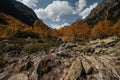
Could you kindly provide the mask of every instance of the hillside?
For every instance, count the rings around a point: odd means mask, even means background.
[[[35,20],[38,19],[36,15],[33,11],[33,10],[29,8],[21,3],[16,1],[17,0],[0,0],[0,12],[6,13],[18,19],[31,26],[32,26]]]
[[[48,35],[49,33],[49,27],[45,24],[44,23],[42,20],[38,19],[36,15],[33,10],[29,8],[23,4],[19,2],[18,2],[15,0],[0,0],[0,6],[1,4],[0,9],[0,38],[7,38],[16,37],[25,38],[29,37],[36,38],[43,36],[50,36]]]
[[[118,0],[104,0],[99,4],[98,5],[98,6],[94,8],[91,12],[86,18],[82,20],[83,19],[78,19],[69,26],[68,27],[64,27],[60,29],[59,30],[61,37],[62,35],[63,40],[68,41],[72,41],[77,40],[82,38],[86,39],[91,38],[97,39],[98,38],[104,38],[112,36],[120,36],[120,9],[119,10],[120,5],[120,1]]]
[[[92,26],[97,23],[101,20],[103,20],[101,21],[107,20],[115,22],[119,20],[117,19],[120,19],[120,13],[119,15],[120,11],[120,8],[119,10],[120,4],[120,0],[104,0],[99,4],[98,5],[98,6],[91,11],[91,13],[83,20],[86,22],[90,25]]]

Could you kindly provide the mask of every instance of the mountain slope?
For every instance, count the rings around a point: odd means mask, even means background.
[[[18,19],[31,26],[32,26],[35,20],[38,19],[36,15],[33,11],[33,10],[29,8],[21,3],[14,0],[0,0],[0,12],[3,12],[8,14]]]
[[[103,0],[98,6],[91,11],[91,13],[83,20],[86,22],[90,25],[93,25],[97,23],[98,21],[103,20],[109,20],[115,22],[120,18],[120,8],[119,10],[120,6],[120,0]]]

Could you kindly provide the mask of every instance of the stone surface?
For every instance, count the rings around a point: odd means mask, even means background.
[[[75,80],[80,77],[82,71],[81,60],[79,59],[73,62],[67,75],[65,78],[65,80]]]
[[[3,12],[4,12],[20,20],[29,25],[33,25],[34,21],[37,19],[38,19],[36,15],[33,11],[33,10],[29,8],[23,4],[19,2],[18,2],[15,0],[1,0],[0,3],[1,7],[0,5],[0,11]],[[5,7],[8,6],[10,7]]]
[[[4,67],[0,67],[0,79],[8,80],[8,78],[11,79],[16,78],[20,79],[19,74],[23,76],[27,76],[27,78],[25,77],[21,77],[25,79],[36,80],[84,80],[82,79],[91,80],[119,80],[120,78],[120,50],[119,46],[120,40],[112,37],[109,37],[109,38],[98,40],[100,39],[90,41],[85,45],[79,45],[75,46],[71,49],[72,48],[64,48],[66,47],[61,45],[64,45],[62,44],[59,46],[57,48],[56,46],[54,51],[51,51],[52,47],[48,52],[50,53],[42,54],[33,54],[27,55],[29,54],[23,54],[16,56],[7,54],[2,55],[3,59],[1,57],[1,61],[5,60],[8,63],[4,63]],[[111,43],[115,43],[113,46],[108,46],[110,42]],[[60,47],[62,48],[60,49],[59,47]]]
[[[69,55],[67,52],[63,51],[59,51],[58,53],[57,51],[57,56],[64,57],[68,57]]]
[[[29,80],[27,75],[23,74],[17,74],[8,79],[9,80]]]
[[[119,9],[120,5],[120,1],[118,0],[104,0],[98,5],[96,5],[98,6],[94,8],[91,12],[84,20],[85,21],[90,25],[92,26],[98,22],[100,20],[104,20],[117,21],[120,17],[120,13],[119,15],[120,11]]]
[[[2,72],[4,73],[0,73],[0,80],[1,80],[6,77],[9,73],[7,72]]]

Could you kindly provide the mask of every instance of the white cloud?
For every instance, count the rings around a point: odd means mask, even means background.
[[[53,1],[52,3],[48,5],[45,9],[41,8],[37,9],[34,10],[37,15],[40,19],[51,19],[53,21],[57,21],[57,22],[61,20],[60,18],[62,15],[71,14],[73,11],[73,7],[71,6],[70,5],[68,1]]]
[[[69,24],[65,22],[65,23],[60,25],[56,24],[51,24],[51,27],[54,29],[58,29],[65,26],[68,26]]]
[[[87,4],[87,0],[80,0],[75,3],[75,5],[77,6],[73,7],[69,4],[69,1],[65,0],[64,1],[62,0],[63,1],[57,0],[53,0],[53,2],[47,6],[45,7],[47,8],[43,8],[35,9],[35,7],[36,7],[39,0],[16,0],[19,1],[31,8],[34,9],[35,12],[39,18],[45,20],[45,19],[49,19],[53,21],[53,22],[57,22],[62,21],[62,20],[61,16],[71,14],[75,14],[79,15],[83,19],[89,15],[92,9],[96,7],[98,3],[95,3],[86,8]],[[65,22],[65,23],[60,25],[56,24],[52,24],[48,26],[51,26],[53,28],[59,29],[59,28],[64,26],[69,25],[69,24]]]
[[[92,9],[96,7],[98,4],[99,3],[95,3],[89,7],[85,9],[81,12],[80,13],[79,15],[82,16],[82,19],[86,18],[90,13]]]
[[[36,7],[36,2],[37,4],[38,0],[16,0],[20,2],[21,2],[31,8]]]
[[[82,16],[82,19],[86,18],[90,13],[92,9],[96,7],[98,4],[99,3],[95,3],[91,5],[90,6],[90,7],[85,8],[87,5],[87,1],[85,0],[78,0],[80,1],[76,2],[76,7],[77,5],[75,12],[73,13],[78,14],[81,18]]]
[[[85,4],[87,3],[86,0],[78,0],[80,1],[76,2],[76,13],[80,13],[87,5]]]

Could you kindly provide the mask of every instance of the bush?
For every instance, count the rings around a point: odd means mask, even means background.
[[[22,51],[30,54],[39,52],[40,51],[46,50],[46,46],[42,44],[31,44],[33,45],[25,46]]]
[[[112,22],[108,21],[99,21],[97,25],[94,26],[91,32],[91,36],[94,38],[104,38],[110,36],[111,32],[110,31],[112,24]]]
[[[1,43],[0,46],[0,55],[2,55],[8,53],[12,55],[17,55],[21,53],[21,51],[22,47],[15,44],[5,43]]]
[[[35,38],[39,38],[39,35],[31,31],[17,31],[17,32],[14,37],[21,38],[29,38],[27,37]]]
[[[119,36],[120,38],[120,18],[113,26],[111,29],[112,33],[111,32],[112,35]]]

